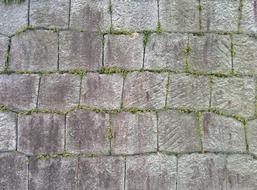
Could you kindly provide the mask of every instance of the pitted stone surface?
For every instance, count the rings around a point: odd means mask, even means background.
[[[13,37],[11,44],[12,46],[10,54],[11,54],[10,65],[10,69],[14,71],[30,71],[34,72],[39,71],[57,71],[58,48],[58,44],[57,33],[49,31],[40,30],[38,31],[29,31]]]
[[[153,152],[157,150],[157,119],[155,113],[141,113],[135,114],[123,112],[113,116],[112,119],[112,131],[113,135],[112,144],[112,154],[136,154],[146,152]]]
[[[94,71],[99,70],[102,65],[102,36],[96,33],[88,32],[77,32],[65,31],[60,33],[60,37],[59,41],[60,43],[59,50],[59,54],[60,70],[65,70],[63,71],[81,69],[85,70]]]
[[[243,3],[242,12],[242,16],[240,26],[240,31],[245,32],[256,33],[257,31],[257,21],[256,17],[257,13],[257,1],[255,0],[245,0]]]
[[[7,56],[7,53],[9,41],[7,37],[3,36],[0,35],[0,71],[4,69]]]
[[[201,149],[200,140],[198,136],[198,128],[196,118],[193,114],[181,113],[177,111],[169,110],[170,111],[165,111],[158,113],[158,121],[159,143],[159,148],[161,151],[168,152],[182,153],[200,151]]]
[[[256,139],[257,133],[257,120],[251,120],[253,121],[249,121],[247,126],[246,131],[247,140],[249,148],[249,152],[254,154],[257,155],[257,137]]]
[[[75,112],[68,114],[66,123],[67,127],[66,132],[66,148],[68,152],[77,153],[82,152],[100,154],[98,153],[106,154],[109,152],[109,148],[110,144],[108,139],[109,119],[109,115],[104,113],[98,113],[80,110],[76,110]]]
[[[143,66],[143,56],[144,51],[143,42],[143,36],[137,33],[135,33],[131,35],[107,35],[105,38],[105,46],[104,50],[105,54],[104,66],[107,67],[113,67],[125,69],[141,69]]]

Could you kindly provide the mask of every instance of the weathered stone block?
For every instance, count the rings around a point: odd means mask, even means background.
[[[159,3],[159,7],[161,27],[166,31],[192,32],[196,32],[200,31],[199,14],[199,1],[195,0],[160,0]]]
[[[53,27],[62,28],[68,28],[69,10],[69,0],[31,0],[30,3],[30,23],[32,26],[41,27],[45,27],[49,28]]]
[[[210,87],[208,77],[202,76],[198,76],[182,74],[171,74],[170,76],[170,80],[168,90],[167,100],[167,104],[169,107],[182,108],[198,110],[202,109],[206,109],[209,107],[210,91]]]
[[[60,33],[60,40],[59,54],[60,70],[71,70],[82,69],[86,70],[93,71],[99,70],[102,65],[102,43],[103,37],[100,35],[96,33],[90,32],[77,32],[65,31]]]
[[[116,157],[96,157],[94,158],[81,158],[79,162],[78,179],[78,190],[92,189],[97,190],[101,190],[105,189],[106,190],[123,189],[124,185],[125,162],[122,158]]]
[[[10,108],[17,110],[24,110],[36,108],[37,97],[39,78],[37,75],[31,75],[25,74],[23,75],[14,74],[10,75],[0,75],[0,105],[4,105]]]
[[[248,78],[244,77],[246,78],[214,78],[214,82],[212,100],[212,108],[216,109],[220,111],[225,112],[232,115],[238,115],[244,117],[249,117],[254,116],[255,108],[255,82],[253,78]]]
[[[113,135],[112,144],[112,154],[134,154],[157,151],[157,119],[155,113],[141,113],[135,114],[124,112],[113,116],[112,119],[112,131]]]
[[[78,160],[79,159],[71,157],[67,158],[63,157],[58,157],[56,158],[52,158],[48,160],[33,159],[30,164],[29,171],[29,177],[30,175],[29,184],[29,189],[32,190],[46,189],[49,190],[67,190],[76,189],[76,179]]]
[[[148,30],[154,30],[157,28],[158,16],[158,10],[157,1],[155,0],[140,1],[136,0],[112,0],[112,9],[113,9],[112,13],[113,25],[114,29],[119,30],[139,31]]]
[[[167,69],[173,71],[183,71],[185,66],[186,59],[185,52],[188,42],[188,35],[184,34],[174,33],[172,34],[165,33],[161,34],[153,34],[149,37],[149,41],[147,43],[145,53],[145,59],[144,68],[147,69]]]
[[[4,69],[7,56],[8,45],[9,41],[7,37],[3,36],[0,35],[0,71]]]
[[[108,138],[109,120],[109,115],[104,113],[98,113],[80,110],[76,110],[76,111],[71,113],[67,115],[67,122],[66,137],[67,141],[66,146],[68,152],[77,153],[82,152],[100,154],[98,153],[108,154],[110,145]]]
[[[248,122],[246,133],[247,135],[247,140],[249,148],[249,152],[253,153],[253,154],[257,155],[257,137],[256,139],[257,133],[257,120],[253,120]]]
[[[189,45],[191,48],[191,50],[189,54],[189,69],[194,72],[215,73],[220,73],[224,74],[229,73],[232,71],[231,45],[231,43],[230,36],[226,35],[208,34],[203,35],[205,36],[196,36],[190,35]]]
[[[213,190],[224,189],[226,184],[225,178],[226,176],[225,170],[225,166],[226,160],[224,155],[204,154],[192,154],[188,155],[184,155],[178,158],[178,169],[177,190],[197,190]]]
[[[165,190],[176,190],[176,156],[170,156],[159,154],[156,155],[142,156],[128,157],[126,160],[126,184],[125,189],[132,190],[152,190],[156,189]]]
[[[109,35],[105,36],[105,45],[104,49],[105,55],[104,66],[107,67],[116,67],[124,69],[141,69],[143,66],[143,56],[144,52],[143,41],[143,36],[138,34],[139,33],[135,33],[131,35]]]
[[[52,32],[50,31],[38,30],[36,31],[28,31],[19,35],[13,37],[12,41],[11,50],[10,69],[14,71],[35,71],[33,72],[42,71],[57,71],[58,48],[58,44],[57,33]]]
[[[23,190],[27,190],[28,188],[28,159],[23,155],[21,155],[17,153],[1,153],[0,156],[0,179],[1,189],[6,190],[18,190],[16,189]]]
[[[168,80],[167,73],[163,74],[160,74],[148,72],[131,72],[133,73],[129,73],[125,79],[124,83],[123,102],[123,106],[126,108],[131,108],[135,107],[140,108],[145,108],[156,109],[161,108],[165,106],[166,87]]]
[[[103,74],[90,73],[85,76],[85,77],[82,82],[81,99],[81,104],[84,104],[90,106],[97,107],[105,109],[116,109],[120,108],[122,91],[123,79],[122,75],[117,74],[113,74],[109,75]]]
[[[256,33],[257,31],[257,22],[256,18],[257,10],[257,4],[256,0],[245,0],[244,2],[243,0],[242,14],[240,26],[240,31],[245,32]]]
[[[198,128],[197,124],[196,117],[192,114],[181,113],[177,111],[169,110],[171,111],[164,111],[159,113],[158,121],[159,141],[159,148],[161,151],[170,152],[174,152],[179,153],[199,151],[201,150],[200,140],[198,136]]]
[[[71,11],[70,26],[71,28],[80,30],[82,29],[88,31],[107,31],[111,25],[111,19],[109,7],[109,0],[87,0],[89,1],[81,0],[72,0],[71,3]]]
[[[244,126],[241,122],[237,121],[234,119],[223,116],[218,115],[211,113],[204,113],[201,118],[200,122],[201,122],[202,135],[203,149],[205,151],[211,151],[218,152],[222,151],[229,152],[245,152],[246,150],[244,127]]]

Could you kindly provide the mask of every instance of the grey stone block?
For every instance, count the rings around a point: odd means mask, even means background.
[[[112,15],[113,25],[114,29],[119,30],[137,31],[150,30],[156,30],[157,26],[158,18],[158,10],[157,1],[155,0],[140,1],[136,0],[112,0],[112,10],[113,8]]]
[[[171,74],[170,76],[170,80],[168,89],[167,104],[169,107],[182,108],[198,110],[204,109],[208,109],[209,105],[210,93],[210,87],[208,77],[202,76],[198,76],[182,74]]]
[[[255,82],[253,78],[214,78],[214,82],[212,100],[212,108],[216,109],[220,111],[225,112],[232,115],[238,115],[244,117],[250,117],[254,116],[255,108]]]
[[[149,72],[131,72],[133,73],[129,73],[125,79],[124,83],[123,102],[123,106],[126,108],[134,108],[132,107],[140,108],[145,109],[143,108],[156,109],[161,108],[165,106],[166,87],[168,79],[167,73],[162,74],[158,74]]]
[[[154,190],[158,189],[163,190],[176,190],[176,156],[170,156],[159,154],[156,155],[142,156],[128,157],[126,160],[126,184],[125,189],[132,190]]]
[[[5,64],[7,56],[7,52],[8,48],[9,40],[7,37],[3,36],[0,35],[0,71],[4,69],[5,68]]]
[[[202,135],[203,149],[205,151],[210,151],[219,152],[223,151],[228,152],[245,152],[246,150],[245,137],[244,126],[241,122],[237,121],[234,119],[223,116],[218,115],[211,113],[204,113],[201,118],[200,122],[201,122]]]
[[[68,152],[77,153],[84,152],[88,153],[101,154],[106,154],[109,152],[110,144],[108,139],[109,119],[109,115],[104,113],[98,113],[80,110],[77,110],[67,115],[67,120],[66,139],[67,139],[66,143],[66,147]]]
[[[81,158],[79,162],[78,179],[78,190],[92,189],[93,190],[118,190],[123,189],[124,185],[125,162],[122,158],[116,157],[97,157],[95,158]]]
[[[152,152],[157,151],[157,119],[155,113],[139,113],[135,114],[125,112],[112,116],[112,131],[113,135],[112,144],[112,154],[136,154],[148,152]]]
[[[65,31],[60,33],[60,37],[59,58],[60,66],[59,64],[60,69],[65,71],[70,70],[82,69],[85,70],[94,71],[99,70],[102,65],[102,43],[103,37],[100,35],[96,33],[92,32],[77,32]]]
[[[17,110],[26,110],[36,108],[37,96],[39,80],[39,77],[36,75],[31,75],[27,74],[21,75],[17,74],[14,74],[10,75],[0,75],[0,105],[4,105],[12,109]]]
[[[200,151],[201,149],[200,141],[200,137],[198,137],[198,128],[197,124],[196,117],[192,114],[181,113],[177,111],[169,110],[170,111],[165,111],[158,113],[158,121],[159,143],[159,148],[161,151],[170,152],[180,153]]]
[[[257,8],[257,4],[256,0],[245,0],[244,2],[243,0],[242,14],[240,26],[240,31],[250,33],[256,33],[257,31],[257,22],[256,18]]]
[[[204,154],[192,154],[188,155],[184,155],[178,158],[178,170],[177,189],[180,190],[219,190],[224,189],[226,184],[225,177],[226,177],[225,166],[226,160],[224,155]]]
[[[161,34],[154,34],[150,35],[149,40],[147,43],[145,53],[145,59],[144,68],[147,69],[167,69],[173,71],[183,71],[185,66],[186,58],[185,54],[185,50],[188,44],[188,35],[186,34],[172,33],[174,34],[163,33]]]
[[[38,105],[40,109],[48,109],[55,110],[66,111],[72,108],[77,105],[78,105],[79,101],[80,83],[80,76],[76,75],[66,74],[50,74],[52,75],[47,75],[43,76],[41,80],[39,96],[38,101]]]
[[[11,53],[10,64],[10,69],[14,71],[31,71],[35,72],[42,71],[57,71],[58,48],[58,44],[57,33],[52,32],[50,31],[38,30],[36,31],[28,31],[19,35],[13,37],[12,41],[10,55]]]
[[[113,74],[109,75],[103,74],[90,73],[85,76],[85,77],[82,82],[81,99],[81,104],[84,105],[96,107],[106,109],[116,109],[120,108],[121,102],[122,88],[123,82],[123,78],[121,75],[117,74]]]
[[[247,140],[249,148],[249,152],[255,155],[257,155],[257,137],[256,139],[257,133],[257,120],[251,120],[253,121],[249,121],[247,125],[246,136],[247,136]]]
[[[39,27],[45,27],[49,28],[53,27],[62,28],[68,28],[69,10],[69,0],[31,0],[30,3],[30,23],[32,26]]]
[[[143,36],[138,34],[139,33],[134,33],[131,35],[109,35],[105,36],[105,45],[104,50],[105,54],[104,59],[104,66],[107,67],[116,67],[124,69],[141,69],[143,66],[143,56],[144,52],[143,41]]]
[[[82,0],[71,0],[71,8],[70,23],[70,27],[74,29],[90,31],[107,31],[111,25],[111,18],[109,10],[109,0],[86,0],[88,1]]]
[[[199,1],[197,0],[160,0],[159,3],[159,10],[161,26],[165,31],[194,32],[199,32],[200,30],[199,15]]]

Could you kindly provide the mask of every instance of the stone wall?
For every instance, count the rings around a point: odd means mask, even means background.
[[[7,4],[1,1],[0,5],[0,190],[172,190],[257,190],[257,116],[256,112],[257,36],[257,0],[81,0],[26,0],[20,3],[11,2]]]

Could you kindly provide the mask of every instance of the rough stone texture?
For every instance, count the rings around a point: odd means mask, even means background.
[[[138,33],[134,33],[131,35],[109,35],[105,36],[104,58],[105,58],[104,62],[104,66],[107,67],[113,67],[125,69],[141,69],[143,66],[143,56],[144,52],[143,41],[143,35],[139,35]]]
[[[29,169],[29,177],[30,175],[29,184],[29,189],[32,190],[66,190],[76,189],[76,185],[77,163],[77,158],[70,157],[68,158],[62,157],[58,157],[56,158],[52,158],[49,160],[45,160],[33,159],[30,164]]]
[[[250,117],[254,115],[255,109],[255,82],[253,78],[214,78],[214,83],[212,99],[212,108],[216,109],[220,111],[228,113],[233,115],[237,115],[245,117]]]
[[[88,1],[82,0],[71,0],[71,9],[70,26],[71,28],[80,30],[82,29],[88,31],[107,31],[111,25],[111,17],[109,11],[109,0],[86,0]]]
[[[189,56],[189,67],[190,71],[197,72],[214,73],[218,73],[227,74],[231,72],[232,68],[231,47],[231,43],[230,36],[228,35],[206,34],[203,36],[196,36],[190,35],[189,45],[191,49]]]
[[[116,190],[123,189],[124,185],[125,161],[121,158],[117,157],[100,157],[98,158],[81,158],[79,162],[78,181],[78,190],[92,189],[93,190]]]
[[[25,75],[14,74],[10,74],[12,75],[0,75],[0,105],[4,105],[12,109],[17,110],[26,110],[36,108],[37,95],[38,89],[39,77],[35,75],[23,74]]]
[[[112,119],[112,132],[113,136],[112,143],[112,154],[134,154],[148,152],[153,152],[157,150],[157,119],[155,113],[139,113],[135,114],[123,112],[113,116]]]
[[[184,34],[174,33],[171,34],[166,33],[162,34],[153,34],[149,37],[149,41],[147,43],[145,53],[145,59],[144,68],[147,69],[167,69],[173,71],[183,71],[185,66],[186,59],[185,52],[188,42],[188,35]]]
[[[161,27],[166,31],[176,31],[195,32],[199,32],[200,30],[199,17],[199,1],[197,0],[160,0],[159,3],[159,7]]]
[[[115,30],[122,30],[137,31],[150,30],[154,30],[157,28],[158,16],[158,10],[157,1],[155,0],[137,1],[139,0],[112,0],[112,10],[113,8],[112,14],[113,26]]]
[[[201,118],[202,140],[203,146],[203,150],[206,151],[210,151],[219,152],[223,151],[228,152],[246,152],[245,135],[244,129],[244,125],[240,122],[235,120],[235,119],[224,117],[226,116],[221,116],[211,113],[204,113]]]
[[[117,74],[113,74],[109,75],[103,74],[90,73],[85,76],[85,77],[82,82],[81,99],[81,104],[84,105],[101,108],[106,109],[116,109],[120,108],[121,102],[122,88],[123,82],[123,78],[121,75]]]
[[[102,65],[102,43],[103,37],[100,35],[96,33],[82,32],[77,32],[65,31],[60,33],[60,40],[59,54],[60,70],[65,70],[63,71],[81,69],[92,71],[94,71],[99,70]]]
[[[9,41],[7,37],[3,36],[0,35],[0,71],[4,69],[6,60],[7,53]]]
[[[248,123],[246,132],[247,140],[249,148],[249,152],[254,154],[257,155],[257,137],[256,139],[257,133],[257,120],[251,120],[253,121],[249,121]]]
[[[15,33],[23,27],[27,25],[28,21],[28,0],[24,0],[26,1],[20,4],[13,4],[7,5],[3,3],[3,1],[0,2],[0,33],[8,35],[14,34]]]
[[[176,156],[168,156],[160,154],[156,155],[129,157],[126,160],[126,184],[125,189],[132,190],[154,190],[158,189],[163,190],[176,190]]]
[[[28,184],[28,161],[26,157],[17,153],[1,153],[0,156],[0,164],[0,186],[2,190],[18,190],[16,189],[23,190],[27,190]]]
[[[58,47],[58,43],[57,34],[51,31],[37,30],[39,31],[28,31],[19,35],[13,37],[11,45],[12,45],[11,52],[10,51],[11,56],[10,69],[14,71],[57,71]]]
[[[98,113],[80,110],[76,110],[75,112],[68,114],[67,119],[66,140],[67,138],[66,146],[67,152],[78,153],[82,152],[99,154],[100,153],[106,154],[109,152],[109,148],[110,144],[108,139],[109,119],[109,115],[104,113]]]
[[[159,147],[160,151],[181,153],[190,152],[200,151],[201,149],[200,141],[200,137],[198,137],[198,128],[197,124],[196,117],[192,114],[181,113],[177,111],[169,110],[171,111],[164,111],[159,113],[158,116],[158,121],[159,143]]]
[[[80,76],[76,75],[66,74],[53,74],[51,75],[47,75],[43,76],[41,80],[40,87],[38,102],[38,107],[41,109],[47,109],[65,111],[72,108],[78,104],[79,102],[80,80]]]
[[[186,189],[187,190],[219,190],[224,189],[226,184],[225,177],[225,166],[226,160],[224,155],[204,154],[192,154],[188,155],[184,155],[178,158],[178,170],[177,189],[182,190]]]
[[[168,79],[168,78],[166,73],[159,74],[148,72],[131,72],[133,73],[129,73],[125,79],[124,83],[123,100],[123,106],[126,108],[131,108],[135,107],[138,108],[145,108],[156,109],[161,108],[165,106],[166,87]]]
[[[30,23],[32,26],[39,27],[53,27],[64,28],[68,28],[69,10],[69,0],[31,0],[30,3]]]
[[[222,0],[224,1],[218,0],[211,0],[213,1],[207,0],[202,0],[201,3],[202,26],[204,31],[221,31],[230,32],[237,31],[238,29],[239,11],[238,11],[240,4],[240,0]]]
[[[208,77],[202,76],[197,76],[182,74],[171,74],[170,77],[168,89],[167,102],[168,107],[183,108],[199,110],[202,109],[206,109],[209,107],[210,91],[210,87]]]
[[[245,0],[244,2],[243,0],[242,15],[240,26],[240,31],[244,32],[248,32],[255,33],[257,32],[257,21],[256,17],[257,13],[257,1],[255,0]]]

